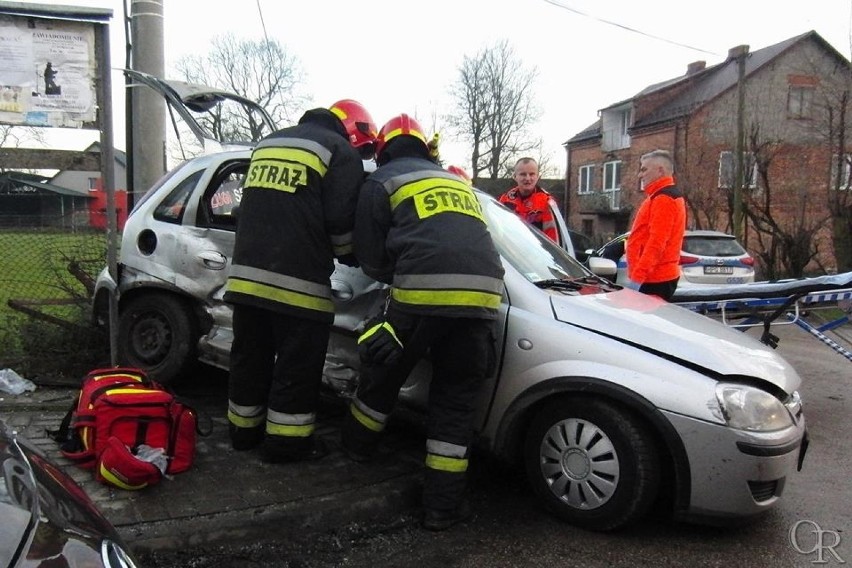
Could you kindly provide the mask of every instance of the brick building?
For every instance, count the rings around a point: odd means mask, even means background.
[[[643,198],[637,175],[640,155],[657,148],[666,149],[675,156],[676,180],[687,196],[690,228],[733,231],[733,196],[741,193],[748,221],[743,225],[743,243],[758,259],[770,277],[791,270],[786,261],[775,256],[780,240],[811,234],[808,271],[836,271],[835,245],[848,247],[849,219],[852,202],[849,189],[850,161],[846,148],[852,148],[852,140],[844,142],[839,125],[849,113],[850,63],[814,30],[765,48],[750,52],[748,46],[733,47],[725,61],[708,68],[703,60],[689,64],[684,75],[646,87],[633,97],[602,108],[599,120],[564,143],[567,153],[567,220],[573,228],[600,238],[628,231],[632,213]],[[736,192],[737,138],[741,131],[743,142],[743,182],[741,192]]]

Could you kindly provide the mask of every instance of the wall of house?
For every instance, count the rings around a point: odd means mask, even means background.
[[[774,221],[786,232],[801,226],[806,231],[814,230],[820,253],[809,269],[815,272],[836,270],[827,205],[830,177],[832,151],[828,145],[828,109],[818,101],[837,91],[837,81],[845,78],[842,74],[844,69],[815,42],[802,42],[749,77],[746,84],[745,105],[746,150],[750,151],[754,142],[765,148],[757,154],[769,160],[766,180],[756,179],[756,187],[748,189],[749,207],[768,207]],[[721,152],[732,152],[736,146],[736,89],[724,94],[690,119],[688,129],[689,145],[687,173],[691,209],[697,227],[731,231],[727,189],[720,188],[719,165]],[[811,116],[806,119],[790,116],[788,112],[788,94],[791,81],[815,82]],[[745,229],[744,244],[754,253],[766,250],[768,238],[750,225]]]
[[[832,151],[827,142],[828,125],[827,110],[819,102],[838,92],[837,84],[849,80],[849,68],[813,40],[801,42],[750,76],[747,81],[745,112],[747,134],[757,127],[757,141],[766,145],[760,155],[770,156],[767,181],[757,180],[757,186],[748,192],[752,207],[769,207],[772,219],[787,231],[798,226],[815,228],[820,255],[808,270],[815,272],[835,270],[828,207]],[[722,152],[733,152],[736,146],[737,106],[737,89],[731,89],[683,119],[668,122],[653,130],[631,130],[631,147],[606,154],[602,153],[599,139],[569,146],[567,177],[569,192],[569,222],[573,226],[594,225],[594,235],[619,233],[626,220],[602,209],[594,196],[578,195],[578,178],[580,166],[595,164],[594,192],[601,192],[603,162],[614,159],[622,160],[621,213],[634,210],[643,197],[638,190],[638,162],[641,155],[656,148],[668,149],[675,154],[677,183],[687,195],[689,227],[732,231],[729,208],[730,188],[720,188],[720,157]],[[788,95],[790,83],[801,82],[816,84],[811,118],[792,117],[788,112]],[[635,115],[637,119],[650,115],[673,94],[674,90],[636,100]],[[750,225],[745,232],[744,243],[753,254],[764,250],[770,243]]]
[[[101,173],[97,171],[91,171],[93,172],[64,170],[58,173],[50,180],[52,184],[78,191],[84,195],[90,190],[90,178],[101,178]],[[127,185],[126,178],[126,167],[117,163],[115,167],[115,183],[116,189],[126,189]]]

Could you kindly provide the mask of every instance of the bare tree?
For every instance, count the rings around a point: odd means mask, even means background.
[[[809,194],[806,179],[801,180],[798,191],[788,191],[783,200],[790,214],[778,215],[776,209],[779,204],[773,204],[774,195],[769,172],[770,166],[783,143],[779,140],[773,140],[761,137],[759,125],[752,123],[748,135],[747,144],[753,156],[759,180],[756,185],[759,189],[746,193],[744,212],[754,228],[760,246],[758,256],[769,280],[785,277],[803,277],[806,266],[819,257],[819,249],[817,235],[828,217],[820,217]],[[747,179],[746,187],[752,186]]]
[[[46,145],[44,133],[44,129],[26,126],[6,125],[0,125],[0,147],[7,148],[20,148],[29,145],[40,148],[45,147]],[[24,168],[22,169],[15,169],[15,171],[24,171],[30,173],[37,173],[33,170]],[[0,168],[1,172],[10,168]]]
[[[832,152],[832,159],[829,173],[830,179],[827,204],[830,211],[834,249],[838,272],[846,272],[852,270],[852,194],[852,174],[852,157],[849,153],[850,148],[848,124],[850,105],[850,92],[848,82],[845,87],[824,98],[826,123],[825,129],[828,145]]]
[[[252,40],[236,39],[231,33],[213,39],[210,50],[205,56],[193,55],[184,57],[177,62],[176,69],[184,80],[230,91],[256,102],[269,113],[276,125],[282,126],[296,119],[294,113],[305,106],[308,99],[299,92],[303,77],[297,58],[291,54],[276,40]],[[258,116],[237,105],[222,105],[213,108],[201,120],[205,127],[227,139],[245,139],[257,142],[266,133]]]
[[[513,159],[522,154],[532,153],[536,148],[540,149],[540,141],[530,141],[528,130],[542,115],[533,98],[533,86],[538,73],[536,68],[525,69],[506,39],[486,48],[473,57],[465,56],[459,71],[459,78],[453,85],[450,92],[455,101],[456,110],[447,117],[447,122],[456,133],[471,144],[471,169],[474,178],[487,177],[495,179],[504,174]]]

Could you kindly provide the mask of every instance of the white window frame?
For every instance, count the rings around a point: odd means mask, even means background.
[[[721,189],[729,189],[733,188],[736,164],[734,162],[734,152],[730,151],[722,151],[719,158],[718,187]],[[758,169],[756,160],[753,152],[744,152],[745,160],[744,166],[747,174],[751,169],[751,175],[745,179],[744,187],[748,189],[754,190],[758,189]]]
[[[594,173],[595,164],[589,164],[578,167],[578,194],[589,194],[593,193]]]
[[[619,191],[621,188],[621,174],[622,160],[614,160],[612,161],[604,162],[602,169],[602,191],[609,192]],[[607,186],[608,179],[608,170],[612,169],[613,171],[611,176],[613,184],[612,186]]]

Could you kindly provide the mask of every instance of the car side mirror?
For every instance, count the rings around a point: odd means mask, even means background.
[[[593,274],[606,278],[617,275],[617,266],[615,262],[609,259],[591,256],[588,259],[589,268]]]

